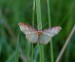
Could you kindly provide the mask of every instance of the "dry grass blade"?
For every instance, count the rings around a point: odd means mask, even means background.
[[[8,20],[4,20],[4,26],[7,30],[10,35],[13,39],[15,41],[16,41],[16,37],[13,31],[7,21]],[[15,43],[14,42],[14,44],[15,44]]]
[[[26,57],[22,51],[22,50],[19,46],[20,57],[22,61],[22,62],[26,62],[26,60],[27,62]]]
[[[61,58],[67,46],[70,41],[71,38],[75,31],[75,24],[72,30],[65,43],[63,47],[58,56],[56,60],[56,62],[60,62],[59,61]]]

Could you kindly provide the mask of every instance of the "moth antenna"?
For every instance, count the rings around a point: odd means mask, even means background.
[[[49,23],[47,23],[43,25],[42,28],[48,24]]]
[[[42,26],[42,28],[48,24],[46,21],[46,24]],[[38,29],[37,25],[33,24],[37,27]]]
[[[34,24],[34,26],[38,28],[37,25]]]

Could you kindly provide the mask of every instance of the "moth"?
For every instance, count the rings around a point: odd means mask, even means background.
[[[37,30],[32,27],[29,25],[22,22],[21,22],[17,25],[19,25],[20,29],[26,36],[26,38],[29,42],[34,43],[44,44],[48,44],[52,37],[59,33],[59,32],[61,29],[61,27],[59,26],[55,26],[55,27],[43,30]]]

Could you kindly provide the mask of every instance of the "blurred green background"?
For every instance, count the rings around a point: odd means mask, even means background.
[[[30,42],[27,41],[25,36],[20,30],[18,24],[19,22],[23,22],[32,26],[32,17],[33,11],[32,13],[33,5],[33,0],[0,0],[0,62],[30,62],[31,60],[31,52],[32,54],[31,46]],[[52,28],[54,26],[61,26],[62,28],[62,29],[59,34],[54,37],[53,37],[52,41],[53,39],[53,47],[54,59],[55,61],[57,57],[66,40],[70,33],[75,23],[75,0],[50,0],[50,4],[51,18],[51,24]],[[75,62],[75,32],[70,41],[70,42],[61,59],[60,62]],[[42,23],[43,29],[49,28],[48,25],[48,19],[47,8],[47,4],[46,0],[41,0],[41,9],[42,19]],[[44,58],[45,62],[50,62],[51,59],[50,54],[50,44],[48,44],[44,46]],[[39,57],[39,49],[38,49],[36,44],[34,44],[34,62],[40,62],[38,61]],[[35,14],[34,19],[35,17],[35,24],[36,26],[33,27],[37,28],[36,14],[36,12],[34,12]]]

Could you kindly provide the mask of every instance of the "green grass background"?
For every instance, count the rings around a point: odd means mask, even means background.
[[[27,41],[26,37],[25,36],[20,30],[18,24],[19,22],[23,22],[32,26],[32,18],[33,10],[32,12],[33,6],[33,0],[0,0],[0,62],[31,62],[32,52],[31,43]],[[62,29],[59,34],[52,38],[53,45],[53,49],[54,61],[55,61],[58,55],[66,40],[75,23],[75,0],[50,0],[50,10],[51,14],[50,12],[51,20],[51,27],[56,26],[61,26],[62,28]],[[74,34],[71,39],[70,42],[61,59],[60,62],[75,62],[75,34]],[[47,1],[45,0],[41,0],[41,11],[42,27],[43,25],[42,30],[49,28],[48,21],[48,16]],[[44,62],[51,62],[50,49],[50,44],[46,44],[48,45],[44,45],[44,51],[43,49],[44,55]],[[35,62],[39,62],[40,58],[39,60],[39,49],[37,45],[35,44],[33,44],[34,49],[33,52],[34,55],[33,56],[34,59],[32,60]],[[35,24],[34,26],[37,30],[37,25],[38,25],[37,23],[36,10],[34,12],[34,24]]]

